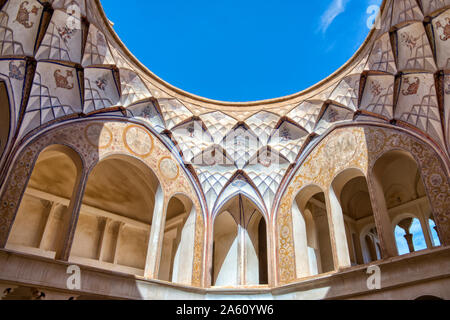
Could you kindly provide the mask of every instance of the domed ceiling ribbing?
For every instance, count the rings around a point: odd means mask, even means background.
[[[272,208],[274,197],[283,179],[314,143],[336,124],[356,122],[384,122],[403,127],[425,136],[447,154],[450,148],[450,0],[384,0],[378,26],[370,35],[358,53],[340,70],[314,87],[293,96],[254,103],[230,103],[214,101],[194,96],[177,89],[157,78],[134,58],[115,35],[97,0],[82,0],[2,0],[0,4],[0,79],[6,83],[12,107],[12,123],[14,134],[9,143],[16,144],[45,127],[72,119],[91,117],[112,117],[129,118],[147,125],[177,151],[202,187],[209,210],[214,212],[220,204],[238,191],[246,194],[268,213]]]

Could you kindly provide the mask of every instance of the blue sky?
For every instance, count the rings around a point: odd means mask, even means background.
[[[427,247],[423,231],[419,219],[414,219],[409,233],[413,234],[413,241],[414,247],[416,251],[427,249]],[[404,230],[397,226],[395,230],[395,234],[397,245],[398,250],[400,255],[409,253],[409,248],[406,240],[403,236],[406,234]],[[431,230],[433,239],[435,245],[440,246],[440,241],[437,232],[434,230],[435,224],[432,220],[429,220]]]
[[[101,0],[108,18],[115,23],[114,28],[131,52],[153,72],[162,79],[186,91],[208,98],[227,101],[250,101],[280,97],[303,90],[326,77],[343,65],[361,45],[369,32],[367,21],[371,15],[366,12],[369,5],[380,4],[382,0],[324,0],[310,1],[288,0],[163,0],[129,0],[125,2],[114,0]]]

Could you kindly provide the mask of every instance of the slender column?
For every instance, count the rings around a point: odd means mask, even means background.
[[[416,252],[415,251],[415,250],[413,242],[413,235],[409,232],[405,234],[404,238],[406,239],[410,253]]]
[[[88,170],[84,169],[78,176],[75,185],[74,191],[69,205],[67,211],[67,213],[64,217],[64,224],[62,232],[62,237],[61,241],[58,241],[58,246],[56,252],[56,260],[65,261],[69,260],[71,250],[74,238],[77,225],[84,192],[88,178]]]
[[[369,191],[373,212],[374,218],[379,239],[382,252],[382,258],[386,258],[393,257],[398,255],[398,251],[396,245],[395,235],[393,229],[386,202],[384,195],[383,189],[381,184],[375,176],[376,175],[370,174],[367,181],[370,192]]]
[[[336,259],[334,259],[335,268],[338,269],[350,267],[351,263],[344,219],[343,212],[341,206],[333,188],[334,187],[330,187],[327,195],[326,193],[326,198],[328,215],[330,230],[330,234],[332,242],[332,247],[334,251],[334,255]]]
[[[161,249],[163,241],[164,233],[164,228],[165,222],[164,220],[165,214],[164,210],[166,205],[165,202],[163,188],[159,185],[155,195],[155,203],[150,234],[149,239],[147,255],[145,269],[145,277],[151,279],[157,278],[159,270],[159,264],[161,257]]]
[[[99,239],[98,248],[98,259],[99,261],[103,261],[104,254],[104,250],[106,239],[107,234],[108,230],[111,220],[107,218],[100,218],[101,232],[100,241]]]
[[[44,242],[48,235],[49,230],[49,226],[51,221],[55,215],[56,212],[61,205],[59,203],[53,202],[51,205],[49,212],[47,216],[46,223],[43,231],[42,234],[39,246],[40,249],[42,249],[44,245]]]
[[[429,222],[428,224],[428,219],[425,215],[420,205],[416,205],[417,210],[419,214],[419,219],[423,232],[424,236],[427,246],[428,249],[432,249],[434,245],[433,246],[433,242]]]
[[[206,251],[206,257],[207,261],[206,262],[204,276],[205,286],[211,288],[214,284],[214,271],[215,273],[214,267],[215,249],[215,245],[214,241],[216,240],[214,237],[214,219],[206,217],[207,221],[205,233],[206,233],[206,239],[205,243]]]
[[[193,206],[189,215],[183,227],[181,224],[180,228],[182,228],[178,249],[175,255],[173,266],[173,272],[172,281],[176,283],[184,284],[188,285],[192,283],[193,267],[194,261],[195,239],[195,235],[196,219],[197,215],[195,207]]]
[[[293,232],[295,256],[297,278],[302,278],[306,277],[310,275],[310,269],[308,255],[307,233],[305,220],[298,206],[297,201],[294,200],[292,208],[292,214]]]
[[[416,252],[415,251],[415,250],[413,242],[413,236],[410,232],[410,229],[412,225],[413,221],[412,217],[401,221],[398,225],[405,231],[405,235],[404,238],[406,239],[410,253]]]
[[[246,231],[242,225],[238,225],[238,239],[239,237],[238,244],[239,251],[238,260],[238,282],[241,286],[246,284],[246,273],[245,275],[246,267],[246,258],[245,237],[245,233]]]
[[[121,222],[122,223],[119,223],[116,239],[115,244],[114,253],[113,262],[116,266],[118,263],[118,257],[119,259],[118,252],[120,244],[120,240],[121,234],[125,226],[125,224]]]

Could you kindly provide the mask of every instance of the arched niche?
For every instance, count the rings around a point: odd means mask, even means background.
[[[433,237],[429,225],[428,218],[433,216],[432,207],[424,184],[422,175],[417,163],[413,156],[408,152],[401,150],[393,150],[383,154],[375,163],[373,167],[373,176],[374,184],[379,191],[377,201],[385,206],[387,210],[389,218],[392,224],[392,231],[396,240],[398,249],[398,241],[406,240],[408,244],[408,252],[416,251],[415,246],[422,249],[433,247]],[[425,247],[422,245],[417,245],[417,237],[424,237]],[[414,230],[410,230],[414,223]],[[402,237],[406,239],[399,239]]]
[[[339,173],[334,179],[332,183],[330,195],[330,201],[333,205],[333,211],[343,215],[344,220],[345,232],[348,249],[349,258],[352,265],[365,264],[381,259],[381,252],[378,252],[377,247],[380,243],[376,226],[367,179],[362,171],[358,169],[350,168]]]
[[[148,246],[155,203],[164,200],[158,198],[159,182],[152,170],[139,160],[130,156],[120,155],[114,155],[105,158],[97,164],[90,173],[86,184],[70,258],[71,262],[127,273],[144,276],[146,263]]]
[[[179,194],[171,198],[167,207],[161,256],[158,279],[181,284],[190,285],[192,281],[195,244],[195,235],[196,219],[197,213],[195,207],[192,202],[187,196]]]
[[[78,154],[71,148],[61,145],[52,145],[43,150],[37,159],[20,204],[6,247],[13,250],[54,258],[61,244],[72,214],[71,210],[75,196],[75,187],[81,174],[82,162]]]
[[[213,286],[243,286],[268,285],[267,238],[267,225],[263,215],[254,203],[246,197],[240,194],[228,201],[219,211],[214,221],[211,277]]]
[[[327,206],[323,190],[316,186],[311,185],[302,189],[295,198],[292,207],[292,214],[293,232],[297,278],[303,278],[329,272],[335,269],[334,265],[332,247],[330,233],[330,224],[328,218]]]
[[[357,235],[354,235],[354,243],[361,246],[360,251],[361,256],[357,259],[361,258],[361,262],[357,261],[360,263],[368,263],[382,259],[382,254],[380,242],[380,239],[375,223],[369,223],[359,231],[359,239],[357,239]]]
[[[403,255],[427,249],[427,244],[425,238],[424,231],[421,224],[419,219],[412,214],[407,213],[396,217],[394,221],[394,231],[398,253],[399,255]]]
[[[8,143],[10,131],[11,119],[10,106],[9,99],[6,86],[4,82],[0,80],[0,158],[1,158],[6,147]]]

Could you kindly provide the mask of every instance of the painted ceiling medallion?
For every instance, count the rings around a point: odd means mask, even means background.
[[[168,157],[165,157],[160,160],[159,165],[159,170],[162,176],[167,179],[170,180],[174,180],[178,178],[179,174],[179,168],[178,166],[173,159]]]
[[[124,132],[123,140],[126,147],[130,152],[137,156],[144,158],[148,157],[151,153],[154,145],[153,139],[150,134],[140,127],[132,125],[126,128]]]

